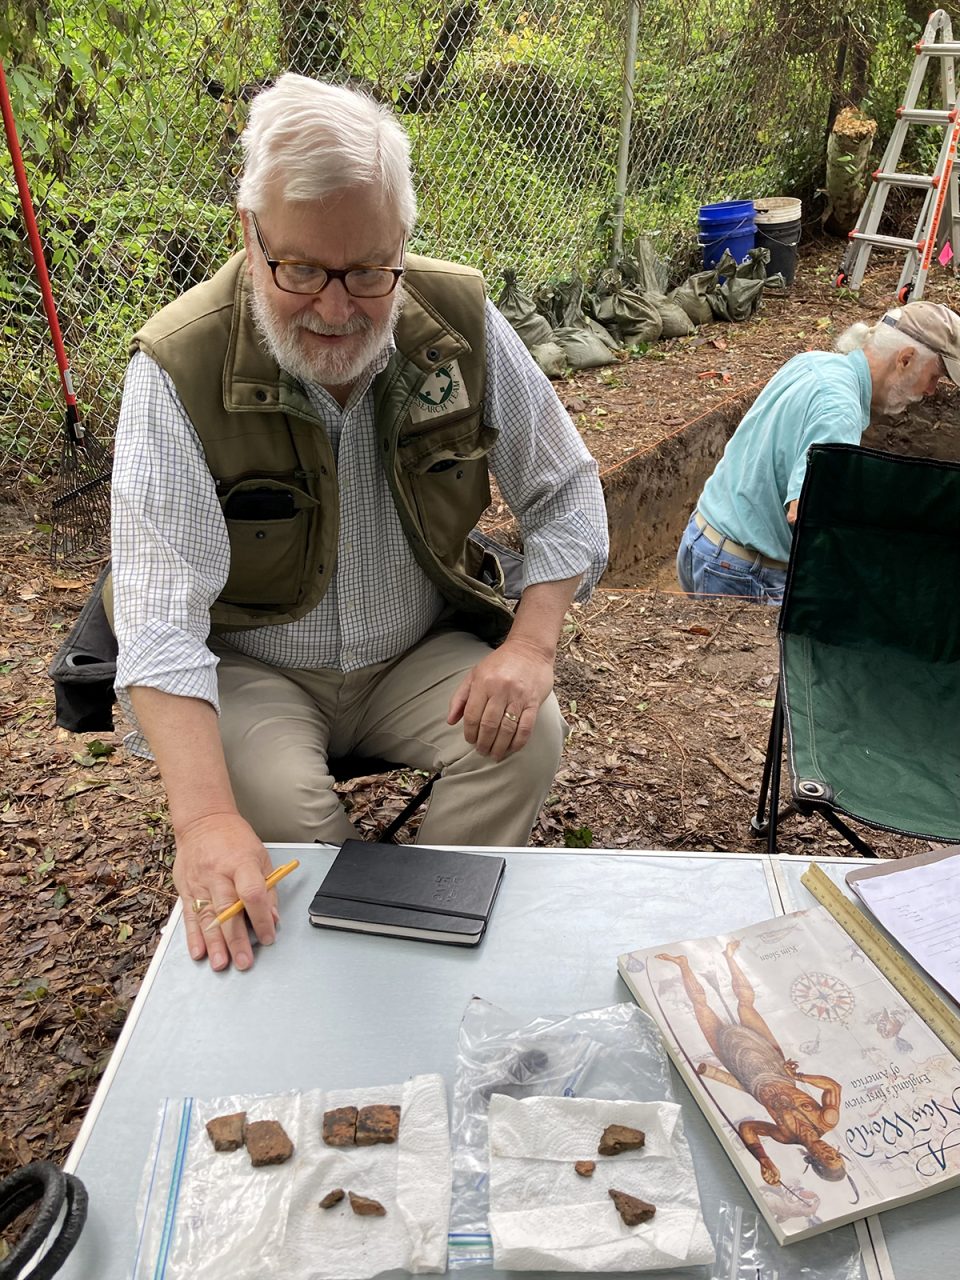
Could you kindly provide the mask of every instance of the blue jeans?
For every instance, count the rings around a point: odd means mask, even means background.
[[[677,556],[677,576],[683,590],[698,597],[714,597],[722,594],[748,598],[778,607],[782,602],[787,571],[764,566],[759,555],[752,559],[746,559],[712,543],[698,527],[692,514],[680,543]]]

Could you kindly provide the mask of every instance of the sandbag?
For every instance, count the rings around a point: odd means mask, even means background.
[[[552,338],[553,331],[551,330],[551,341],[540,343],[530,348],[530,354],[544,374],[549,378],[559,378],[564,376],[567,366],[567,360],[564,349]]]
[[[552,329],[550,324],[537,310],[532,298],[521,289],[517,282],[516,272],[508,268],[503,270],[504,288],[495,304],[500,313],[506,318],[529,350],[538,345],[552,342]]]
[[[583,312],[584,287],[582,281],[576,279],[553,286],[563,299],[562,324],[554,329],[553,338],[562,348],[571,367],[576,370],[603,366],[616,362],[615,351],[619,345],[602,325]]]
[[[592,313],[598,323],[602,324],[622,347],[657,341],[661,335],[662,325],[658,308],[648,297],[627,283],[618,267],[600,273],[595,283],[592,301]]]
[[[654,294],[666,294],[669,271],[668,264],[656,253],[652,241],[647,236],[638,236],[631,246],[630,251],[618,261],[624,275],[641,293]]]
[[[571,368],[578,370],[600,367],[617,362],[612,341],[604,328],[591,320],[586,323],[574,326],[562,326],[554,331],[554,340],[562,349]]]
[[[709,269],[694,274],[669,293],[668,300],[681,308],[695,326],[709,323],[713,318],[713,312],[708,295],[711,289],[716,288],[718,272],[714,269]]]
[[[555,282],[551,282],[538,287],[533,294],[533,301],[538,314],[545,318],[551,329],[562,326],[566,299],[561,289],[561,285]]]
[[[749,251],[744,262],[738,265],[728,250],[724,252],[716,268],[718,283],[707,295],[715,318],[741,323],[754,314],[760,304],[764,287],[784,287],[783,276],[778,274],[766,276],[766,268],[770,258],[769,250],[761,247]],[[720,276],[725,277],[722,283],[718,282]]]
[[[665,295],[661,293],[649,293],[645,296],[657,310],[662,328],[661,337],[665,339],[689,336],[695,332],[695,325],[679,303],[672,301]]]

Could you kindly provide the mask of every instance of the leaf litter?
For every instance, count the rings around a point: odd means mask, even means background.
[[[85,600],[96,572],[54,572],[47,563],[47,536],[38,513],[12,487],[0,490],[0,607],[3,623],[0,650],[0,1175],[37,1158],[62,1161],[77,1133],[173,905],[173,842],[157,770],[122,750],[123,723],[111,734],[73,736],[54,726],[54,698],[45,669]],[[775,611],[737,601],[695,602],[682,597],[667,572],[652,589],[600,588],[588,606],[572,608],[562,632],[555,691],[572,729],[561,765],[531,840],[537,846],[625,849],[757,850],[748,833],[764,757],[777,664]],[[768,299],[758,320],[739,326],[707,326],[698,338],[662,344],[657,363],[641,358],[616,367],[616,378],[580,374],[557,387],[571,412],[605,428],[590,431],[590,447],[603,470],[660,440],[730,394],[709,364],[718,349],[743,390],[757,386],[796,350],[796,305],[803,302],[819,317],[829,310],[838,328],[889,304],[896,271],[881,289],[861,291],[863,305],[826,287],[840,248],[815,251],[801,271],[793,299]],[[362,835],[370,837],[397,813],[423,779],[407,769],[343,784],[340,793]],[[781,831],[785,853],[846,853],[838,836],[813,822],[790,818]],[[507,511],[497,495],[483,524],[495,537],[517,538]],[[874,842],[886,857],[917,849],[915,843],[880,834]],[[824,347],[833,341],[827,326],[816,324],[811,338]]]

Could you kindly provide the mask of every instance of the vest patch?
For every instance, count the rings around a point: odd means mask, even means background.
[[[439,419],[451,413],[469,409],[469,396],[457,361],[453,360],[429,374],[416,396],[411,407],[411,421],[418,423]]]

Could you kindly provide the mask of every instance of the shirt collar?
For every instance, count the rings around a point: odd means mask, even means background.
[[[849,355],[857,375],[860,394],[861,406],[865,422],[870,420],[872,394],[872,378],[869,365],[865,353],[861,350],[856,350]]]
[[[337,404],[338,411],[345,413],[356,405],[368,392],[375,378],[385,369],[396,350],[395,340],[392,333],[384,346],[368,365],[355,382],[347,402],[343,409]],[[305,381],[303,385],[311,401],[315,404],[322,399],[336,404],[334,397],[320,384],[312,381]]]

